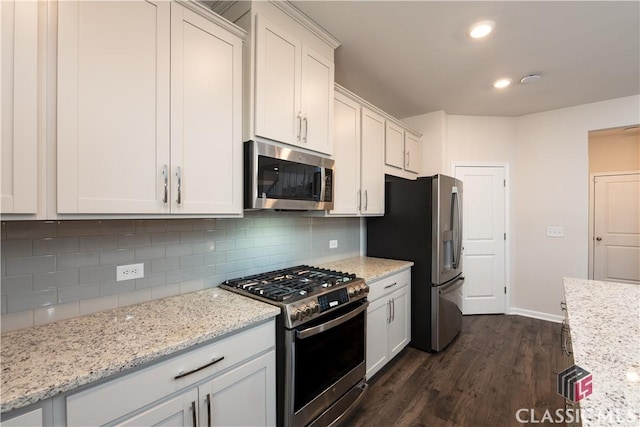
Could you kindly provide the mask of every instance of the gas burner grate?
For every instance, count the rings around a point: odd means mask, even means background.
[[[321,290],[352,281],[356,278],[355,274],[351,274],[305,265],[288,268],[225,281],[224,285],[272,300],[282,302],[289,299],[307,295]]]

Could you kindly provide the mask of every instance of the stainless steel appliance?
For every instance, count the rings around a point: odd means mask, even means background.
[[[282,313],[277,318],[276,337],[278,426],[329,426],[343,421],[361,400],[367,388],[365,380],[366,328],[366,316],[368,287],[363,280],[352,275],[325,269],[303,265],[272,272],[226,281],[220,287],[281,307]]]
[[[462,287],[464,280],[462,265],[462,182],[454,178],[441,175],[408,180],[387,175],[385,179],[385,216],[367,219],[367,255],[413,261],[411,297],[412,346],[425,351],[440,351],[450,343],[461,330],[462,318]]]
[[[245,209],[318,210],[333,210],[333,171],[334,161],[328,158],[315,155],[282,146],[269,144],[257,141],[246,141],[245,146],[245,177],[244,181],[245,189]]]

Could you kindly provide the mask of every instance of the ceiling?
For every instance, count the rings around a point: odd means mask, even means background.
[[[335,55],[335,81],[398,119],[441,110],[449,114],[493,116],[517,116],[632,95],[640,94],[640,1],[444,1],[326,1],[308,0],[290,2],[342,42]],[[494,32],[482,40],[473,40],[465,34],[470,24],[483,19],[493,20],[496,24]],[[510,87],[500,90],[493,88],[493,81],[502,76],[514,79]],[[542,73],[542,80],[525,85],[518,82],[521,77],[533,72]]]

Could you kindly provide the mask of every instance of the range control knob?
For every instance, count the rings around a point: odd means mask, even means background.
[[[304,310],[304,316],[308,317],[309,316],[310,316],[312,312],[312,308],[310,303],[309,305],[306,305],[301,308],[302,309]]]
[[[319,304],[317,302],[313,302],[309,304],[311,308],[311,312],[314,313],[315,313],[319,312],[320,308]]]
[[[348,288],[348,293],[349,297],[352,297],[356,295],[357,293],[357,287],[353,286]]]
[[[301,320],[302,316],[302,312],[300,309],[296,308],[292,308],[291,312],[290,313],[290,319],[293,321]]]

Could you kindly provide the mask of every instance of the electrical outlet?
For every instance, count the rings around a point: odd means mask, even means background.
[[[134,279],[139,278],[144,278],[144,264],[139,262],[138,264],[134,264],[117,266],[116,277],[116,281],[122,281]]]
[[[330,240],[329,243],[329,247],[330,249],[334,249],[338,247],[338,240]]]
[[[547,229],[547,237],[557,237],[561,238],[564,237],[564,228],[561,226],[548,226]]]

